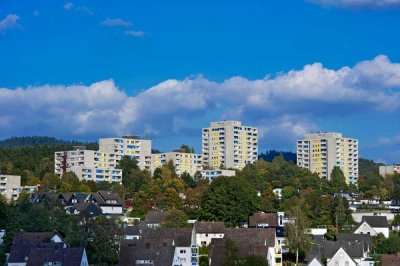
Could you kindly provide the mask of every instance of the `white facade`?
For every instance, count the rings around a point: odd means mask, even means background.
[[[176,174],[179,176],[185,172],[189,174],[193,177],[197,173],[202,173],[203,167],[202,154],[189,153],[181,152],[170,152],[166,153],[152,154],[151,157],[152,163],[151,172],[153,173],[155,169],[171,161],[175,168]]]
[[[182,247],[176,246],[175,249],[173,261],[173,265],[186,266],[191,266],[192,264],[192,256],[191,247]]]
[[[370,226],[367,222],[363,221],[359,226],[354,232],[354,234],[368,234],[372,236],[375,236],[381,233],[387,238],[389,237],[389,227],[374,227]]]
[[[400,164],[394,164],[396,165],[391,165],[379,166],[379,174],[384,177],[387,175],[399,174],[400,172]]]
[[[77,147],[75,150],[67,151],[60,151],[55,153],[55,173],[61,176],[65,172],[74,172],[78,176],[79,180],[90,180],[98,182],[122,182],[122,170],[116,168],[120,158],[117,154],[113,153],[82,149],[81,147]]]
[[[146,169],[150,171],[150,165],[148,160],[151,158],[151,140],[140,139],[136,136],[124,136],[120,138],[103,138],[99,139],[99,151],[111,153],[115,153],[118,159],[121,159],[124,155],[135,159],[138,161],[138,165],[141,170]]]
[[[228,169],[243,169],[246,164],[255,162],[258,157],[258,129],[254,127],[242,126],[240,121],[222,121],[218,122],[211,122],[210,127],[202,129],[202,139],[203,161],[208,168],[213,169],[221,169],[221,167]]]
[[[338,166],[343,171],[347,184],[356,184],[358,181],[358,140],[356,139],[342,137],[342,134],[338,133],[327,132],[327,133],[306,134],[303,140],[297,140],[297,165],[300,167],[305,168],[317,174],[322,178],[329,180],[332,171],[335,166]]]
[[[211,244],[212,239],[220,239],[224,238],[224,233],[222,232],[220,233],[196,233],[196,242],[197,246],[201,247],[202,246],[207,246]]]
[[[343,248],[340,248],[335,254],[332,258],[328,258],[327,262],[327,266],[357,266],[357,264],[346,252]]]
[[[236,175],[236,171],[234,170],[221,170],[215,169],[217,170],[203,170],[202,172],[202,176],[204,179],[208,179],[210,182],[217,178],[219,176],[224,176],[231,177]]]

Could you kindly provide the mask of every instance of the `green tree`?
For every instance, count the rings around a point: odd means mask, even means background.
[[[258,210],[260,206],[260,199],[257,195],[256,191],[245,179],[238,177],[225,177],[221,176],[214,180],[211,184],[208,190],[204,193],[202,201],[202,210],[203,208],[202,218],[206,220],[216,220],[223,221],[228,225],[233,226],[237,225],[248,220],[248,215]]]
[[[192,188],[194,188],[196,185],[196,181],[191,177],[189,173],[185,172],[182,175],[181,173],[181,178],[185,183],[186,186]]]
[[[187,227],[190,225],[186,222],[188,221],[188,217],[184,211],[178,210],[173,210],[169,212],[162,224],[163,227],[170,228],[182,228]]]
[[[331,173],[331,181],[330,179],[331,192],[336,192],[345,191],[347,190],[347,186],[346,181],[344,174],[340,168],[341,167],[335,166],[334,166]]]
[[[289,249],[295,253],[296,257],[296,266],[298,265],[299,259],[299,252],[307,252],[310,247],[310,238],[307,234],[307,230],[311,224],[307,216],[302,209],[302,207],[299,203],[295,205],[292,205],[287,214],[290,222],[286,223],[285,228]]]

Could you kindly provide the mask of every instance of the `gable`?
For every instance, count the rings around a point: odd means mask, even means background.
[[[362,222],[356,229],[354,232],[356,234],[366,234],[375,235],[378,233],[366,222]]]
[[[338,250],[332,258],[328,261],[327,265],[329,266],[336,265],[336,261],[337,263],[338,261],[340,266],[341,264],[340,262],[344,263],[348,262],[348,265],[351,266],[355,266],[357,265],[353,259],[349,256],[343,248],[339,248]]]

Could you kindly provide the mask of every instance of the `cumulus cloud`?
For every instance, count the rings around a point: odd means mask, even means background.
[[[4,19],[0,20],[0,33],[5,32],[6,30],[20,28],[22,27],[18,24],[18,20],[21,18],[18,15],[14,14],[8,14]]]
[[[127,30],[129,31],[125,31],[125,35],[136,37],[141,37],[145,35],[145,32],[141,31]]]
[[[104,26],[115,27],[128,27],[132,26],[132,22],[125,20],[124,20],[120,18],[116,18],[112,19],[108,18],[106,19],[100,23],[100,24]]]
[[[381,55],[371,60],[361,62],[353,67],[345,66],[337,70],[325,68],[320,62],[304,66],[301,70],[294,70],[261,79],[251,80],[238,76],[230,78],[222,82],[215,82],[201,76],[179,80],[172,79],[164,81],[133,96],[128,95],[111,80],[101,81],[88,86],[79,85],[63,86],[48,85],[14,89],[0,88],[0,134],[4,137],[23,132],[27,135],[38,134],[46,134],[60,136],[96,136],[115,135],[131,133],[161,135],[177,134],[206,126],[206,124],[196,125],[191,121],[197,120],[240,119],[251,125],[258,126],[263,140],[273,138],[275,143],[289,143],[305,133],[319,130],[315,120],[322,116],[326,118],[339,115],[348,116],[366,112],[394,112],[400,110],[400,64],[391,62],[386,56]]]
[[[400,0],[309,0],[310,2],[318,4],[325,6],[334,6],[346,8],[359,8],[376,9],[400,7]]]

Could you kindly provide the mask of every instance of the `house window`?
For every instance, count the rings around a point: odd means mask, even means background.
[[[183,252],[183,254],[186,253],[186,250],[180,250],[181,255]]]

